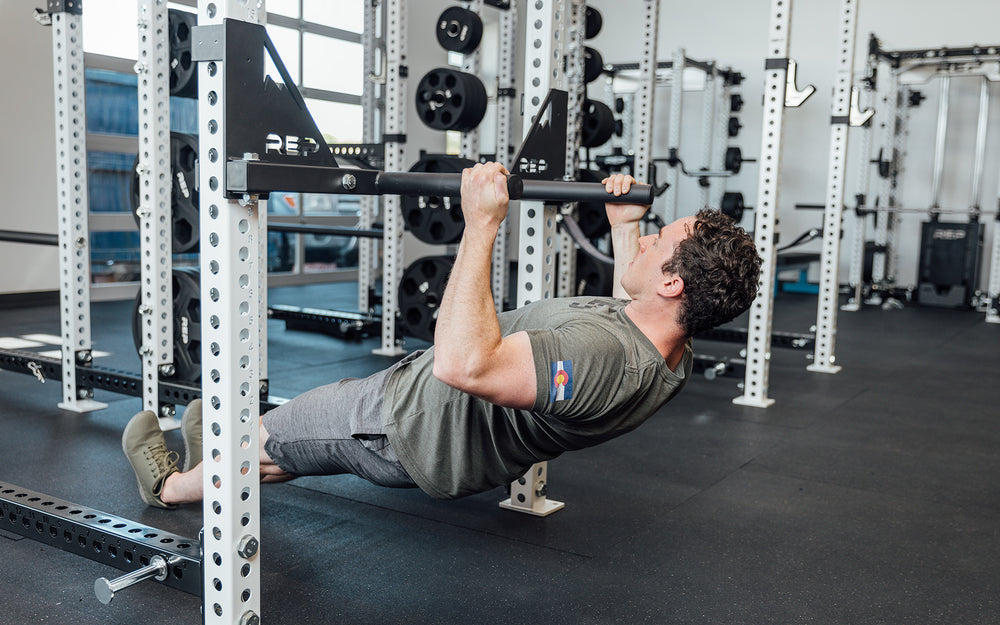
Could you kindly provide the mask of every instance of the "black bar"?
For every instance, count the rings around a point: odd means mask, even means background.
[[[267,228],[269,232],[285,232],[309,234],[342,236],[372,238],[380,238],[384,235],[382,230],[372,230],[343,227],[328,226],[313,224],[275,223],[268,221]]]
[[[793,349],[812,349],[815,345],[815,335],[806,333],[772,332],[771,346]],[[740,328],[714,328],[697,334],[696,339],[719,342],[746,343],[748,339],[748,330]]]
[[[746,363],[744,359],[739,358],[719,357],[703,354],[694,354],[692,368],[693,373],[701,373],[712,379],[718,376],[722,376],[745,377]],[[707,371],[711,372],[706,374]]]
[[[379,334],[381,325],[381,317],[373,314],[282,305],[272,305],[268,310],[268,318],[285,321],[286,329],[321,333],[347,340],[358,340]]]
[[[712,75],[716,72],[721,70],[715,66],[713,62],[702,61],[685,57],[685,64],[703,71],[707,74]],[[617,63],[609,65],[612,74],[619,71],[636,70],[640,69],[640,63],[636,62],[627,62],[623,63]],[[660,61],[656,65],[657,69],[672,69],[673,65],[672,61]]]
[[[0,241],[4,241],[42,245],[58,246],[59,242],[58,235],[54,234],[38,233],[21,231],[5,230],[0,230]]]
[[[787,70],[789,63],[789,58],[768,58],[765,62],[765,70]]]
[[[823,204],[816,204],[796,203],[794,206],[795,209],[823,210],[827,207]]]
[[[434,195],[456,197],[460,196],[461,191],[462,173],[410,172],[378,172],[375,182],[378,194],[407,195]],[[518,176],[510,175],[507,180],[508,192],[511,199],[522,199],[523,180]]]
[[[227,163],[227,190],[231,195],[250,194],[265,194],[278,189],[308,193],[371,195],[393,194],[410,195],[435,194],[456,197],[460,195],[461,173],[407,172],[381,172],[373,170],[349,169],[316,165],[304,165],[238,160]],[[652,185],[633,184],[628,194],[616,196],[607,193],[603,184],[575,182],[528,180],[513,175],[508,178],[508,188],[513,199],[565,202],[581,201],[619,203],[652,204],[654,196]],[[517,193],[517,180],[523,185],[523,192]]]
[[[84,389],[106,390],[128,396],[141,397],[143,383],[141,374],[93,366],[77,366],[77,387]],[[55,389],[60,389],[62,375],[62,364],[61,359],[46,357],[29,351],[0,349],[0,369],[35,376],[35,370],[39,371],[45,380],[54,382]],[[202,396],[202,389],[197,386],[176,382],[161,378],[158,385],[159,391],[159,398],[160,403],[185,405]],[[273,408],[278,404],[270,402],[261,402],[261,414]]]
[[[161,584],[201,597],[203,591],[201,550],[199,541],[170,533],[120,517],[29,490],[4,482],[0,482],[0,528],[127,572],[133,571],[149,564],[154,556],[160,555],[169,563],[167,577]]]
[[[522,199],[529,200],[579,202],[596,202],[649,205],[653,203],[654,195],[654,189],[651,185],[633,184],[627,194],[616,196],[607,192],[604,185],[600,183],[572,182],[525,180]]]

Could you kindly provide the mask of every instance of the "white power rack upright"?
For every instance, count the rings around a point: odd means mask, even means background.
[[[219,53],[214,60],[198,60],[201,266],[202,339],[204,447],[205,451],[203,521],[204,623],[243,623],[259,621],[261,599],[259,473],[260,358],[262,309],[259,295],[266,267],[260,262],[261,239],[266,240],[266,226],[255,196],[233,201],[225,197],[225,138],[227,131],[225,76],[229,69]],[[266,17],[264,2],[250,3],[238,0],[198,0],[198,33],[205,33],[205,48],[221,50],[225,43],[208,35],[229,19],[262,24]]]
[[[53,46],[58,210],[60,283],[60,307],[62,354],[62,401],[58,404],[60,408],[80,413],[103,409],[108,405],[93,400],[93,389],[79,387],[77,381],[77,368],[92,363],[92,349],[90,317],[90,249],[87,171],[83,40],[81,4],[70,0],[48,2],[48,9],[51,19]]]
[[[862,114],[856,110],[859,96],[853,81],[853,72],[858,4],[860,0],[841,0],[839,19],[839,34],[840,52],[838,60],[831,121],[831,141],[820,269],[819,299],[817,313],[815,350],[812,364],[807,367],[811,372],[836,373],[842,368],[836,365],[834,352],[839,290],[839,257],[844,194],[848,133],[849,126],[861,126],[871,118],[875,111]]]
[[[758,252],[763,260],[758,295],[751,306],[748,333],[744,393],[732,401],[737,404],[764,408],[773,404],[774,400],[768,397],[769,367],[772,333],[776,255],[775,240],[782,138],[785,108],[800,105],[808,95],[795,89],[794,61],[789,58],[789,47],[792,1],[788,0],[771,0],[764,96],[764,109],[759,169],[759,180],[754,233]]]
[[[549,89],[557,87],[564,82],[563,61],[565,52],[567,0],[535,0],[527,4],[524,19],[526,25],[524,66],[523,137],[527,134],[536,117]],[[517,307],[542,299],[554,297],[555,292],[555,263],[553,242],[557,240],[556,222],[558,209],[538,201],[521,201],[519,211],[519,237]],[[503,507],[539,516],[546,516],[563,507],[564,503],[546,499],[547,462],[532,465],[525,476],[511,484],[511,497],[499,504]]]
[[[168,376],[174,373],[173,335],[172,236],[170,127],[168,10],[164,3],[153,0],[137,0],[138,58],[134,68],[138,76],[138,111],[139,155],[137,170],[140,194],[137,212],[140,221],[141,285],[140,323],[142,330],[142,407],[159,415],[161,430],[178,428],[173,411],[162,412],[159,400],[159,377],[161,373]]]

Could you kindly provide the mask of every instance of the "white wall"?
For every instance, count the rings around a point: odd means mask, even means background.
[[[55,147],[51,30],[36,23],[32,16],[33,4],[18,0],[0,0],[0,58],[6,59],[0,66],[0,84],[4,85],[0,103],[0,134],[3,138],[3,155],[0,159],[0,229],[17,230],[56,234],[56,204]],[[57,247],[0,242],[0,293],[53,290],[59,287]]]
[[[789,242],[808,228],[822,226],[822,211],[795,211],[795,203],[823,203],[829,159],[830,118],[836,66],[839,2],[835,0],[794,0],[791,4],[792,16],[790,56],[798,62],[799,88],[812,83],[817,92],[798,109],[786,109],[779,193],[779,230],[782,242]],[[658,56],[668,61],[674,49],[684,46],[688,57],[731,66],[747,77],[740,89],[746,103],[739,116],[744,126],[735,142],[749,159],[760,154],[763,72],[770,4],[769,0],[716,0],[712,2],[675,2],[661,0]],[[936,0],[860,0],[855,65],[859,76],[866,60],[868,33],[875,32],[887,50],[1000,43],[995,26],[1000,20],[1000,3],[993,0],[955,0],[947,4]],[[972,79],[952,80],[951,112],[941,207],[968,208],[978,106],[978,84]],[[929,207],[937,98],[936,82],[923,89],[928,99],[912,112],[901,198],[904,206]],[[601,52],[606,63],[638,61],[639,45],[635,20],[642,0],[589,0],[603,14],[604,30],[589,44]],[[1000,86],[994,84],[982,209],[996,210],[1000,145]],[[915,282],[920,228],[925,215],[902,215],[897,237],[899,253],[898,281],[903,285]],[[690,94],[685,98],[681,156],[696,163],[700,157],[701,94]],[[757,164],[747,163],[740,174],[729,180],[727,189],[743,191],[747,204],[756,204]],[[664,89],[656,103],[656,156],[666,156],[665,129],[669,106],[669,91]],[[694,180],[682,178],[678,216],[694,213],[700,197]],[[856,151],[851,150],[847,171],[847,204],[852,206],[858,171]],[[987,240],[982,262],[981,285],[985,286],[989,260],[988,253],[994,226],[992,216],[986,216]],[[847,281],[849,244],[842,251],[841,282]],[[846,219],[844,241],[850,241],[854,219]],[[856,149],[861,141],[856,131],[851,132],[848,146]],[[753,212],[745,216],[743,224],[752,228]],[[819,251],[819,241],[802,250]],[[591,89],[599,99],[603,86]]]

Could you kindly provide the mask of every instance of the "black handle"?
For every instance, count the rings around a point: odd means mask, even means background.
[[[512,173],[507,180],[509,199],[561,202],[591,202],[622,203],[648,205],[653,203],[654,189],[649,185],[633,184],[627,194],[616,196],[607,192],[603,184],[578,182],[526,180]],[[377,193],[382,194],[419,195],[437,195],[451,197],[460,197],[462,174],[457,173],[409,172],[380,172],[376,179]]]

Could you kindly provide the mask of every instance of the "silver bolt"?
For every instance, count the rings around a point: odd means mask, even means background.
[[[249,535],[244,535],[240,540],[237,552],[243,559],[248,559],[254,556],[257,552],[259,548],[259,543],[256,538]]]
[[[166,418],[170,419],[176,417],[176,411],[174,405],[163,405],[160,410],[162,418]]]
[[[83,249],[87,246],[87,242],[86,238],[81,236],[82,237],[77,237],[75,240],[75,246],[79,249]]]
[[[343,178],[342,183],[343,187],[348,190],[352,190],[356,188],[357,184],[357,178],[352,174],[346,174]]]
[[[240,625],[259,625],[260,621],[260,617],[252,611],[246,611],[241,617],[240,621]]]
[[[175,366],[171,363],[167,363],[159,366],[159,373],[164,376],[168,377],[172,377],[176,372]]]
[[[535,489],[535,495],[538,497],[546,497],[547,491],[547,487],[545,482],[541,480],[536,482]]]
[[[147,72],[147,67],[142,61],[138,61],[134,64],[133,69],[136,74],[141,74]]]
[[[243,154],[243,160],[251,161],[255,161],[259,160],[259,153],[254,153],[248,152]]]

